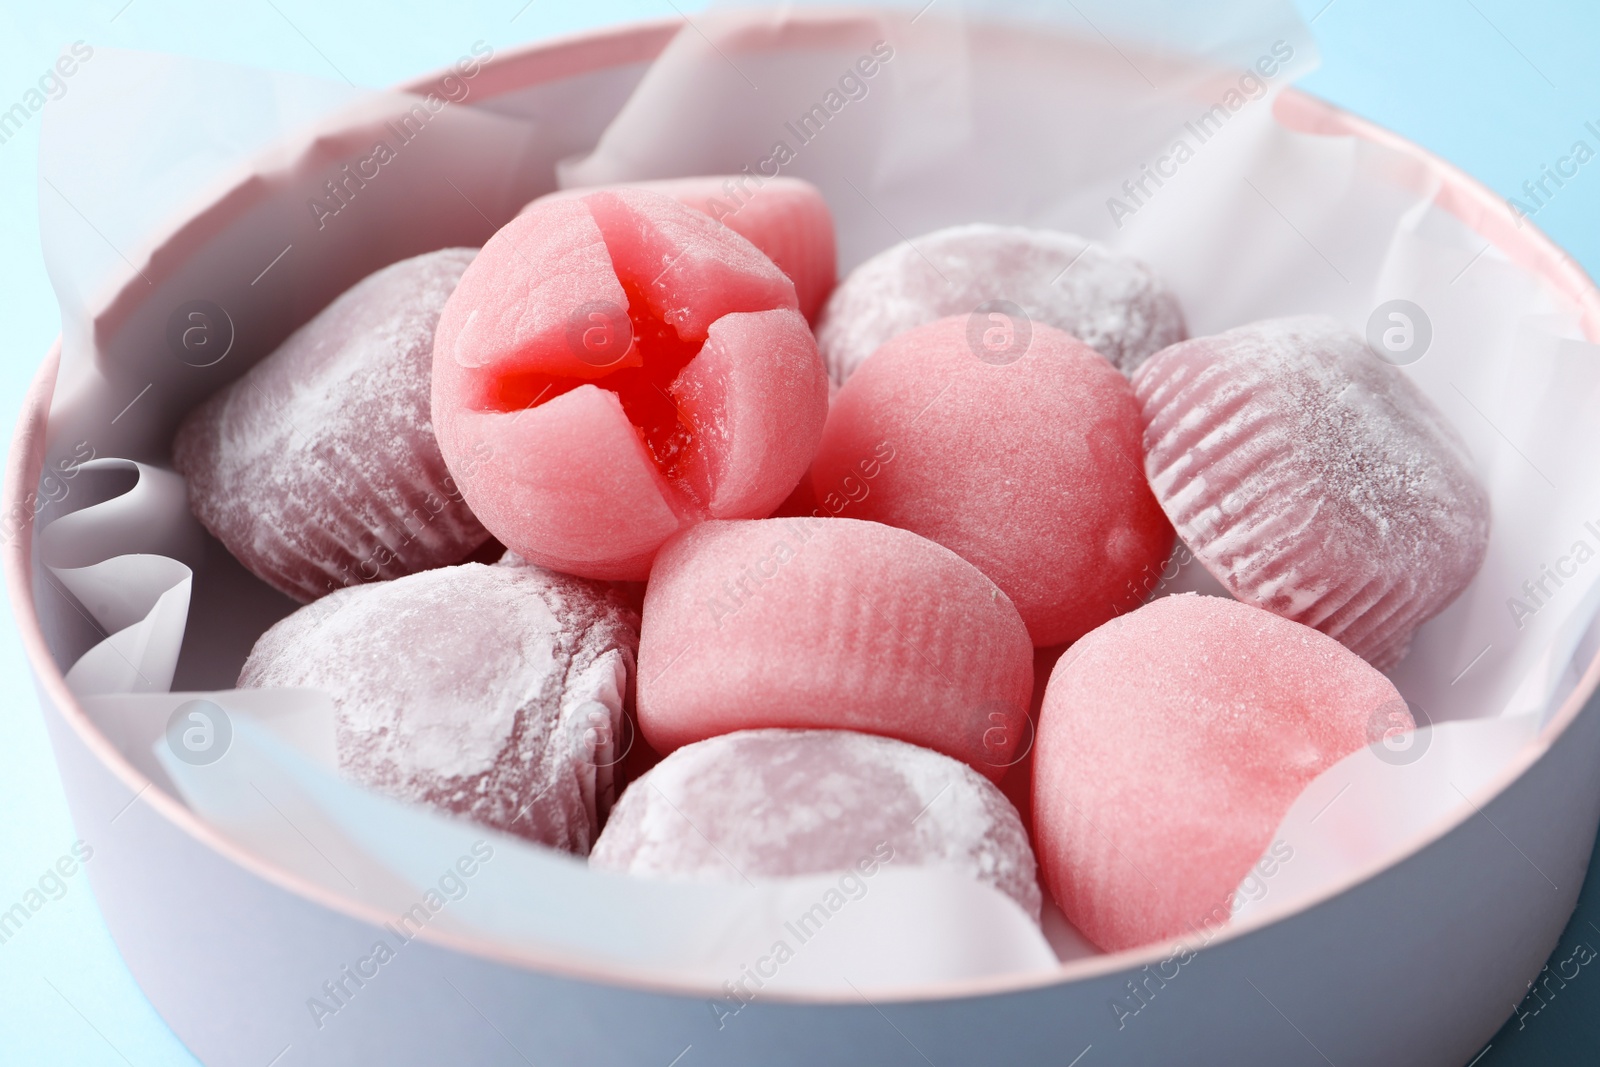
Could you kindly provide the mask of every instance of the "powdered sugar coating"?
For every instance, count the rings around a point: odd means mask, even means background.
[[[885,341],[913,327],[951,315],[968,315],[988,300],[1004,299],[1019,305],[1034,322],[1053,326],[1081,339],[1128,375],[1150,354],[1187,336],[1183,313],[1175,296],[1145,264],[1125,255],[1104,250],[1075,235],[1058,231],[971,223],[941,230],[893,246],[859,265],[840,282],[825,307],[817,333],[818,343],[832,379],[842,385],[861,363]]]
[[[258,577],[303,603],[337,588],[459,562],[488,538],[464,501],[441,457],[430,417],[433,333],[442,307],[477,251],[458,248],[427,253],[388,266],[358,282],[246,373],[191,412],[174,438],[174,466],[186,477],[191,507],[203,525]]]
[[[1448,605],[1474,577],[1487,551],[1491,505],[1458,432],[1401,370],[1378,359],[1358,336],[1327,317],[1309,316],[1265,321],[1173,346],[1151,358],[1134,378],[1145,421],[1146,468],[1152,487],[1181,539],[1236,598],[1328,633],[1383,670],[1404,657],[1416,628]]]
[[[704,522],[667,542],[653,567],[643,610],[638,701],[640,728],[653,749],[663,752],[730,731],[768,727],[849,729],[895,737],[963,760],[991,779],[1000,778],[1026,734],[1026,715],[1032,688],[1032,647],[1022,620],[1005,594],[973,566],[942,546],[905,530],[843,517]]]
[[[735,881],[850,870],[891,850],[893,866],[952,866],[1012,897],[1037,922],[1041,904],[1034,857],[1018,813],[996,787],[964,764],[924,748],[881,737],[847,731],[761,729],[726,734],[679,749],[630,786],[618,804],[590,857],[591,866],[645,877]]]
[[[1233,892],[1267,849],[1284,814],[1311,779],[1341,758],[1413,721],[1402,697],[1384,676],[1333,640],[1309,628],[1226,598],[1183,594],[1160,599],[1104,625],[1068,649],[1056,666],[1045,691],[1034,754],[1034,829],[1043,880],[1069,919],[1098,946],[1111,952],[1227,922]]]
[[[335,706],[339,763],[344,777],[399,799],[428,805],[531,840],[578,853],[586,853],[611,802],[623,704],[637,649],[637,617],[601,585],[543,570],[511,557],[493,566],[473,563],[337,591],[283,619],[261,636],[239,675],[240,687],[310,687],[329,693]]]
[[[969,345],[966,316],[953,316],[909,329],[884,343],[843,386],[832,405],[811,475],[814,497],[830,510],[911,530],[958,553],[1000,586],[1016,605],[1036,646],[1073,641],[1109,618],[1140,604],[1146,576],[1159,572],[1172,547],[1172,530],[1144,479],[1139,405],[1126,378],[1083,342],[1048,325],[1034,324],[1026,353],[1000,366],[976,357]]]

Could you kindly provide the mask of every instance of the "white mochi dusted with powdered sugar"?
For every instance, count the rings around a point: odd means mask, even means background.
[[[398,799],[418,803],[567,851],[586,854],[614,797],[612,769],[623,753],[616,750],[638,639],[638,618],[608,586],[526,565],[513,557],[492,566],[470,563],[335,591],[278,622],[259,639],[240,674],[239,687],[306,687],[328,692],[335,706],[338,760],[343,777]]]
[[[237,380],[211,396],[187,416],[174,441],[174,466],[186,478],[191,509],[204,526],[256,576],[304,604],[337,588],[461,562],[488,539],[445,466],[431,421],[432,344],[440,312],[477,250],[451,247],[393,263],[356,283]]]
[[[1133,378],[1143,415],[1146,475],[1180,538],[1235,598],[1325,632],[1382,670],[1403,658],[1418,626],[1444,609],[1469,584],[1487,554],[1491,504],[1459,433],[1402,370],[1379,359],[1356,334],[1324,315],[1263,321],[1174,345],[1151,357]]]
[[[619,801],[590,857],[591,866],[644,877],[734,881],[856,870],[861,863],[891,862],[895,867],[944,866],[962,870],[1013,898],[1036,921],[1042,906],[1034,857],[1018,812],[993,784],[964,763],[906,742],[852,731],[763,729],[724,734],[680,748],[632,784]]]
[[[971,314],[988,301],[1007,300],[1018,306],[1034,322],[1044,323],[1076,336],[1129,375],[1148,355],[1187,336],[1184,317],[1176,297],[1148,266],[1127,255],[1106,250],[1077,235],[1051,230],[984,224],[970,224],[943,229],[897,244],[860,264],[841,281],[825,307],[817,332],[818,344],[833,380],[841,385],[873,351],[899,333],[948,316]]]

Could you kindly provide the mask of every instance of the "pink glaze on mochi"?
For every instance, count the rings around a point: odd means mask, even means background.
[[[335,592],[281,620],[260,637],[240,673],[239,687],[307,687],[325,691],[334,699],[338,758],[342,777],[401,800],[421,804],[564,850],[586,854],[613,799],[613,766],[624,754],[615,750],[637,644],[637,618],[603,585],[542,570],[509,557],[495,565],[467,564]]]
[[[1101,949],[1115,951],[1223,924],[1229,918],[1233,892],[1267,849],[1283,816],[1307,783],[1335,762],[1395,729],[1414,725],[1403,699],[1386,677],[1329,637],[1265,611],[1223,598],[1184,594],[1162,598],[1108,623],[1076,643],[1059,661],[1046,688],[1034,756],[1034,836],[1045,884],[1070,921]]]
[[[1143,409],[1146,468],[1152,487],[1183,542],[1236,598],[1328,633],[1380,669],[1389,669],[1404,656],[1418,626],[1444,609],[1471,581],[1487,554],[1491,505],[1458,432],[1402,370],[1378,359],[1358,336],[1327,317],[1309,316],[1260,322],[1170,347],[1150,359],[1133,380]]]
[[[808,181],[784,176],[769,178],[735,174],[624,182],[623,187],[642,189],[665,195],[726,225],[763,252],[794,283],[800,313],[813,322],[836,282],[836,243],[833,217],[819,189]],[[569,199],[589,194],[593,188],[559,190],[533,201],[523,212],[551,199]]]
[[[1023,622],[1003,591],[951,551],[905,530],[853,519],[795,518],[699,524],[664,546],[650,575],[643,611],[638,696],[639,724],[647,742],[660,753],[731,731],[768,727],[850,729],[893,737],[963,760],[998,781],[1024,736],[1032,679],[1032,651]]]
[[[1142,603],[1146,576],[1159,572],[1173,545],[1173,532],[1144,477],[1138,405],[1127,379],[1090,347],[1055,328],[1035,323],[1027,350],[1011,362],[997,364],[980,359],[969,343],[967,316],[953,316],[910,329],[884,344],[845,383],[834,402],[811,473],[813,496],[827,510],[908,529],[947,547],[986,573],[1015,603],[1036,646],[1071,642],[1116,614]]]
[[[237,380],[194,409],[180,426],[173,445],[173,466],[185,476],[191,508],[203,525],[251,572],[297,601],[308,602],[338,588],[460,562],[488,538],[445,466],[430,418],[433,334],[442,308],[477,251],[458,248],[428,253],[387,266],[354,285]]]
[[[726,734],[680,748],[630,786],[616,806],[590,856],[590,866],[643,877],[734,882],[845,871],[869,878],[880,867],[954,867],[1010,896],[1037,922],[1041,905],[1035,860],[1023,825],[1015,809],[993,784],[963,763],[927,749],[882,737],[849,731],[761,729]]]
[[[708,518],[753,518],[771,513],[794,488],[810,462],[826,415],[827,381],[808,326],[795,309],[794,286],[761,252],[733,231],[659,193],[623,188],[539,201],[491,238],[443,311],[435,341],[433,414],[443,455],[478,518],[505,546],[534,563],[590,578],[642,580],[659,545],[680,528]]]
[[[1008,300],[1020,307],[1035,325],[1050,325],[1076,336],[1129,375],[1150,354],[1187,336],[1182,310],[1174,294],[1146,265],[1124,254],[1108,251],[1076,235],[1057,231],[984,224],[971,224],[947,228],[895,245],[859,265],[838,284],[824,309],[816,337],[832,379],[842,385],[880,345],[906,330],[951,315],[968,315],[990,300]]]

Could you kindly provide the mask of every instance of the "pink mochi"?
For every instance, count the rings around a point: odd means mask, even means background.
[[[460,562],[488,539],[445,465],[430,419],[433,335],[441,310],[474,256],[473,249],[445,249],[391,264],[355,284],[242,376],[193,410],[180,427],[173,445],[173,464],[186,479],[191,508],[202,524],[256,576],[303,603],[342,587]]]
[[[1045,884],[1070,921],[1101,949],[1115,951],[1223,924],[1229,918],[1233,892],[1269,846],[1282,817],[1309,781],[1335,762],[1397,728],[1413,727],[1405,702],[1385,676],[1335,641],[1307,627],[1229,599],[1185,594],[1162,598],[1106,624],[1074,645],[1058,662],[1045,692],[1034,755],[1034,838]]]
[[[793,285],[761,252],[733,231],[657,192],[624,188],[542,201],[500,230],[486,245],[443,310],[435,340],[433,415],[443,456],[475,514],[498,540],[530,562],[589,578],[643,580],[658,547],[679,529],[710,518],[752,518],[768,515],[789,495],[810,463],[826,416],[827,382],[810,330],[797,310]]]
[[[977,357],[969,343],[967,317],[955,316],[913,328],[884,344],[845,382],[834,402],[811,474],[812,491],[822,510],[908,529],[952,549],[992,579],[1016,605],[1036,646],[1069,642],[1142,601],[1143,576],[1158,572],[1172,549],[1173,532],[1143,477],[1139,408],[1128,380],[1101,355],[1062,331],[1035,323],[1027,350],[1011,362],[996,364]]]
[[[591,867],[654,878],[735,882],[843,871],[869,877],[882,864],[897,868],[939,866],[957,869],[1011,897],[1037,922],[1041,905],[1035,859],[1018,813],[994,785],[966,765],[930,750],[887,738],[847,731],[762,729],[723,734],[679,749],[627,788],[589,857]]]
[[[893,737],[963,760],[998,781],[1027,730],[1026,716],[1032,684],[1032,649],[1024,625],[1007,596],[979,571],[947,549],[907,531],[853,519],[797,518],[699,524],[664,546],[651,573],[642,618],[638,707],[640,728],[652,748],[664,753],[718,734],[763,727],[850,729]]]
[[[1182,310],[1174,294],[1146,265],[1124,254],[1104,250],[1079,236],[1057,231],[973,223],[944,229],[895,245],[859,265],[838,284],[824,309],[816,336],[832,379],[842,385],[877,348],[899,333],[950,315],[969,315],[990,300],[1006,300],[1021,308],[1034,325],[1050,325],[1078,337],[1129,375],[1152,352],[1187,337]]]
[[[782,176],[769,178],[740,174],[651,180],[625,183],[624,187],[648,190],[667,196],[726,225],[761,250],[794,283],[800,313],[813,322],[836,282],[836,244],[833,217],[819,189],[805,180]],[[568,199],[588,194],[593,188],[559,190],[533,201],[524,212],[552,199]]]
[[[622,758],[623,706],[637,646],[637,618],[616,594],[599,584],[546,571],[509,557],[495,565],[467,564],[334,592],[278,622],[259,638],[240,674],[239,687],[319,688],[333,697],[339,770],[344,778],[402,800],[423,805],[564,850],[586,854],[614,797],[613,766]]]
[[[1181,539],[1235,597],[1331,635],[1382,670],[1405,656],[1416,628],[1445,608],[1471,581],[1486,556],[1491,505],[1458,432],[1401,369],[1376,358],[1361,338],[1329,318],[1309,316],[1265,321],[1169,347],[1147,361],[1133,381],[1143,410],[1146,468],[1151,485]]]

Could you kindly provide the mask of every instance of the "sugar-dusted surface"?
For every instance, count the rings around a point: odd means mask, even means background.
[[[1360,338],[1330,318],[1309,316],[1260,322],[1171,347],[1151,358],[1134,378],[1145,421],[1146,468],[1152,486],[1182,540],[1236,598],[1316,628],[1336,638],[1383,670],[1402,659],[1418,626],[1447,606],[1474,577],[1487,551],[1491,505],[1458,432],[1400,369],[1377,359]]]
[[[1096,247],[1076,234],[978,223],[944,229],[895,245],[858,266],[839,283],[823,312],[817,338],[831,377],[841,384],[882,344],[905,330],[950,315],[968,315],[986,301],[1003,299],[1016,303],[1034,322],[1051,325],[1078,337],[1130,375],[1146,356],[1187,336],[1184,317],[1175,295],[1141,261]]]
[[[808,181],[785,176],[770,178],[748,174],[675,178],[632,182],[626,185],[667,195],[727,226],[762,250],[794,284],[800,312],[813,322],[836,282],[836,245],[833,218],[820,191]],[[553,192],[532,202],[524,211],[552,198],[571,199],[588,194],[593,188],[575,188]]]
[[[623,753],[614,751],[637,647],[637,619],[616,594],[598,584],[545,571],[512,558],[492,566],[470,563],[336,592],[278,622],[260,638],[239,676],[240,687],[312,687],[331,694],[336,708],[339,763],[345,777],[396,798],[420,803],[558,848],[585,854],[613,797],[612,767]]]
[[[739,881],[857,869],[857,863],[889,860],[897,867],[941,865],[958,868],[1006,893],[1037,921],[1041,904],[1034,857],[1016,810],[991,783],[964,764],[927,749],[886,738],[848,731],[761,729],[725,734],[677,750],[626,790],[590,856],[591,866],[645,877]]]
[[[434,368],[433,411],[445,459],[478,517],[503,544],[541,565],[594,578],[642,580],[659,545],[678,529],[708,517],[747,518],[769,514],[794,488],[813,456],[826,414],[827,378],[808,327],[797,311],[793,284],[760,251],[732,230],[656,191],[620,187],[537,201],[490,240],[440,316]]]
[[[174,465],[186,478],[191,506],[200,521],[254,574],[304,603],[335,589],[459,562],[488,538],[446,469],[429,415],[433,334],[443,306],[476,253],[471,249],[444,249],[392,264],[357,283],[239,379],[196,407],[180,428],[174,443]]]
[[[952,316],[901,333],[878,349],[839,390],[811,473],[814,498],[834,511],[907,529],[938,542],[978,567],[1011,597],[1037,646],[1073,641],[1118,612],[1135,608],[1172,547],[1172,530],[1144,479],[1138,403],[1126,378],[1099,354],[1059,329],[1035,323],[1026,353],[1002,366],[979,359],[969,345],[967,316]]]
[[[1403,699],[1383,675],[1333,640],[1307,627],[1226,598],[1183,594],[1160,599],[1104,625],[1063,654],[1046,688],[1034,756],[1034,830],[1044,882],[1069,919],[1098,946],[1111,952],[1226,922],[1234,890],[1268,847],[1278,822],[1307,783],[1336,761],[1411,720]]]
[[[638,694],[640,727],[651,746],[662,753],[724,732],[765,727],[853,729],[894,737],[962,759],[993,780],[1000,777],[1023,737],[1032,681],[1032,646],[1018,612],[1000,589],[953,552],[907,531],[852,518],[798,518],[700,524],[665,545],[651,574],[643,613]]]

